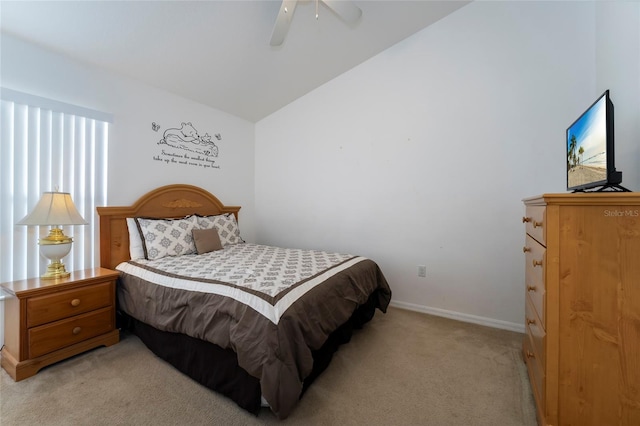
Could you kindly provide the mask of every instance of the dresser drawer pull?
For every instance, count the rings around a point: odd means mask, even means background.
[[[541,222],[533,221],[533,228],[541,227],[543,226],[543,222]]]
[[[527,317],[526,321],[527,325],[532,325],[536,323],[535,319],[528,319]]]
[[[530,217],[523,217],[522,220],[523,223],[526,223],[531,221],[533,219]]]
[[[523,248],[523,252],[526,253],[531,251],[531,248],[529,247],[524,246]]]
[[[543,261],[542,260],[538,261],[534,259],[532,262],[533,266],[534,267],[538,266],[542,266],[543,265]]]
[[[74,299],[70,302],[71,306],[76,307],[80,305],[80,299],[76,299],[78,298]]]
[[[81,331],[82,330],[81,327],[75,327],[72,331],[72,332],[74,335],[78,335]]]
[[[527,358],[535,358],[535,354],[529,351],[526,351],[526,354]]]
[[[536,291],[536,287],[534,286],[527,286],[527,291],[534,292]]]

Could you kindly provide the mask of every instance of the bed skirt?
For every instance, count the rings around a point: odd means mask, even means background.
[[[119,324],[121,328],[133,332],[156,355],[199,383],[230,398],[243,409],[257,415],[261,406],[261,391],[259,379],[250,375],[238,365],[237,356],[233,350],[222,348],[218,345],[182,334],[162,331],[129,316],[119,311]],[[304,381],[301,397],[311,384],[328,366],[334,354],[341,344],[348,343],[355,329],[359,329],[373,318],[379,297],[378,291],[374,291],[366,302],[355,310],[350,319],[332,333],[323,345],[312,353],[314,362],[312,372]]]

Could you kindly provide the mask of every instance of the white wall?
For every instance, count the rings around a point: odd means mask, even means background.
[[[565,192],[565,129],[595,98],[595,8],[592,2],[474,2],[314,91],[256,124],[256,183],[257,241],[284,246],[314,247],[364,255],[377,261],[391,284],[394,303],[411,308],[522,331],[524,312],[522,198],[543,192]],[[427,279],[417,278],[417,265],[427,265]]]
[[[251,241],[254,237],[254,124],[195,102],[73,60],[3,33],[1,40],[1,86],[114,114],[114,120],[110,131],[108,205],[129,205],[149,190],[165,184],[183,183],[201,186],[214,194],[225,204],[242,206],[240,214],[242,236]],[[157,144],[166,128],[180,127],[182,122],[191,122],[201,134],[221,133],[222,141],[213,140],[219,146],[218,169],[163,163],[152,158],[161,156],[162,147]],[[150,126],[154,121],[162,126],[157,133]]]
[[[619,2],[597,2],[596,13],[597,36],[596,47],[597,92],[602,93],[608,88],[614,105],[615,142],[616,146],[615,159],[617,169],[623,172],[622,186],[633,191],[640,191],[640,2],[617,1]]]

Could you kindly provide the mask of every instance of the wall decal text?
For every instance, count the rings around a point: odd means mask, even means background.
[[[190,122],[182,122],[180,127],[168,128],[164,131],[162,138],[156,143],[160,148],[159,152],[153,156],[153,160],[163,162],[167,164],[173,164],[215,169],[220,169],[220,165],[216,163],[220,153],[219,148],[208,133],[204,135],[200,135],[194,125]],[[152,130],[156,132],[162,127],[154,121],[152,124]],[[223,140],[219,132],[214,135],[217,141]]]

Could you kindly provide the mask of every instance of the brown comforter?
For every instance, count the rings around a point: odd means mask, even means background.
[[[348,320],[358,306],[365,303],[371,294],[378,290],[377,307],[385,313],[392,295],[387,282],[377,264],[369,259],[359,258],[354,264],[322,281],[299,297],[284,310],[275,321],[271,319],[234,297],[155,284],[145,279],[122,272],[118,293],[119,307],[127,314],[160,330],[180,333],[211,342],[223,348],[230,348],[237,354],[238,364],[251,375],[260,379],[262,394],[274,413],[280,418],[286,418],[291,412],[300,397],[304,380],[312,370],[313,362],[311,352],[321,347],[331,332]],[[240,286],[229,284],[236,291],[255,294],[255,290],[245,290]],[[147,265],[136,265],[161,276],[162,272]],[[209,280],[212,285],[226,285],[218,280]],[[264,297],[275,305],[279,298]]]

